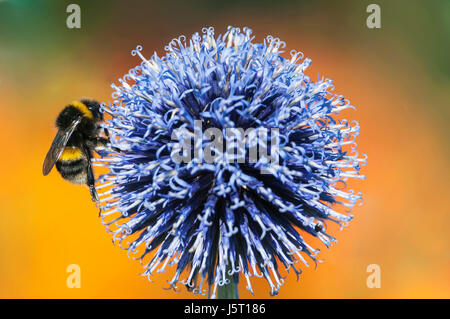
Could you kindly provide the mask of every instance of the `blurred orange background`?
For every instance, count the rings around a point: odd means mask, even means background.
[[[357,110],[342,113],[347,119],[360,121],[361,133],[357,140],[359,153],[368,154],[368,165],[361,171],[368,179],[351,183],[351,188],[364,193],[364,204],[354,210],[355,217],[347,228],[333,233],[339,240],[329,251],[320,245],[322,264],[305,268],[299,282],[292,273],[276,298],[450,298],[449,173],[449,82],[450,4],[445,1],[380,1],[382,29],[368,29],[366,8],[370,1],[315,2],[297,1],[182,1],[77,1],[81,8],[81,29],[67,29],[65,22],[67,1],[24,1],[2,0],[0,5],[0,110],[2,117],[0,132],[2,179],[0,186],[0,298],[199,298],[181,288],[179,293],[164,289],[171,273],[158,274],[152,284],[138,274],[143,270],[139,263],[128,258],[125,251],[113,245],[100,220],[86,188],[71,185],[54,172],[44,178],[41,172],[42,162],[55,133],[54,119],[62,107],[73,100],[88,96],[107,102],[111,101],[112,84],[140,61],[129,53],[140,43],[147,58],[155,51],[161,56],[164,47],[171,39],[181,34],[188,36],[206,26],[214,26],[217,34],[225,32],[228,25],[252,28],[258,42],[270,33],[287,42],[286,51],[299,50],[314,61],[306,73],[314,80],[320,75],[334,80],[335,90],[350,100]],[[253,279],[255,297],[240,286],[240,298],[269,298],[269,289],[265,281]],[[78,264],[81,270],[81,288],[68,289],[66,268],[71,264]],[[381,266],[381,288],[368,288],[366,283],[370,263]]]

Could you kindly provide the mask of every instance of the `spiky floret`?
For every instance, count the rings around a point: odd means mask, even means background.
[[[102,219],[117,241],[134,257],[140,259],[149,278],[156,272],[162,272],[169,266],[176,266],[175,275],[169,283],[174,289],[181,282],[196,293],[205,294],[208,287],[213,298],[217,288],[233,280],[245,279],[248,289],[253,293],[250,278],[254,276],[266,278],[273,296],[284,282],[278,267],[282,265],[300,274],[294,264],[300,261],[307,265],[306,256],[315,262],[318,251],[306,243],[301,233],[308,233],[318,238],[328,247],[336,239],[326,232],[325,222],[332,221],[345,226],[351,219],[350,210],[362,196],[336,186],[350,178],[363,178],[358,171],[367,158],[359,158],[354,138],[360,133],[358,123],[335,119],[339,112],[352,107],[343,96],[331,94],[332,81],[324,78],[314,82],[303,73],[312,61],[299,52],[292,51],[290,60],[279,55],[285,43],[269,35],[262,43],[252,43],[252,30],[229,27],[226,33],[215,38],[213,28],[204,28],[201,36],[196,32],[188,42],[183,35],[166,46],[167,55],[161,58],[155,54],[148,60],[142,55],[140,46],[131,53],[142,58],[142,63],[128,72],[118,86],[114,85],[113,103],[102,108],[113,117],[105,125],[111,136],[111,144],[122,151],[98,160],[110,170],[100,178]],[[174,161],[173,155],[178,141],[173,139],[175,130],[183,128],[189,140],[194,136],[195,122],[200,120],[204,129],[214,127],[224,132],[226,128],[278,129],[280,143],[277,163],[264,160],[237,162],[224,155],[207,164],[197,156],[187,162]],[[194,146],[203,149],[212,141],[204,138]],[[224,144],[236,146],[223,132]],[[246,143],[237,151],[248,152],[250,145]],[[344,212],[340,207],[351,208]]]

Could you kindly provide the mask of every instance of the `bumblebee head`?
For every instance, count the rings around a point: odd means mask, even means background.
[[[100,111],[100,104],[96,101],[94,100],[82,99],[81,102],[86,105],[88,109],[92,112],[95,122],[98,122],[103,121],[103,115]]]

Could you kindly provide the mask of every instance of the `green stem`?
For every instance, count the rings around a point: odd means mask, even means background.
[[[228,275],[228,271],[227,273],[227,277],[226,277],[230,282],[229,284],[217,287],[217,299],[239,299],[238,292],[238,285],[234,280],[233,276]]]

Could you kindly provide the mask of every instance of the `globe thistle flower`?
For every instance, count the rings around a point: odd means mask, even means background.
[[[311,247],[304,239],[305,232],[317,238],[328,248],[336,239],[327,232],[326,225],[328,221],[344,226],[352,219],[351,210],[362,196],[338,186],[351,178],[364,178],[359,172],[366,159],[358,157],[355,140],[359,132],[359,123],[336,119],[336,114],[353,107],[343,96],[329,93],[334,88],[330,79],[312,80],[303,73],[312,62],[300,52],[290,51],[290,59],[281,56],[285,43],[269,35],[262,43],[253,43],[252,30],[229,27],[226,34],[215,37],[213,28],[203,28],[202,35],[195,33],[189,41],[183,36],[173,40],[165,49],[167,53],[162,59],[155,54],[148,59],[141,55],[141,45],[131,52],[143,61],[122,78],[119,86],[113,84],[113,103],[101,108],[112,117],[105,125],[111,135],[111,146],[120,151],[97,160],[110,171],[99,178],[100,199],[102,221],[113,234],[113,239],[133,257],[140,260],[149,279],[156,273],[175,266],[175,274],[168,284],[175,289],[180,282],[195,293],[215,297],[218,287],[244,280],[252,293],[251,277],[262,277],[268,282],[271,295],[277,294],[284,281],[279,269],[293,270],[299,276],[298,261],[308,266],[308,259],[317,262],[318,249]],[[217,129],[224,146],[237,152],[221,152],[206,134],[197,134],[200,122],[200,130]],[[246,135],[230,136],[224,132],[228,129],[251,131]],[[264,150],[271,155],[250,159],[251,150]],[[205,161],[207,148],[216,156],[211,161]],[[262,139],[260,133],[265,130],[277,133]],[[180,148],[180,140],[187,141],[189,147]]]

